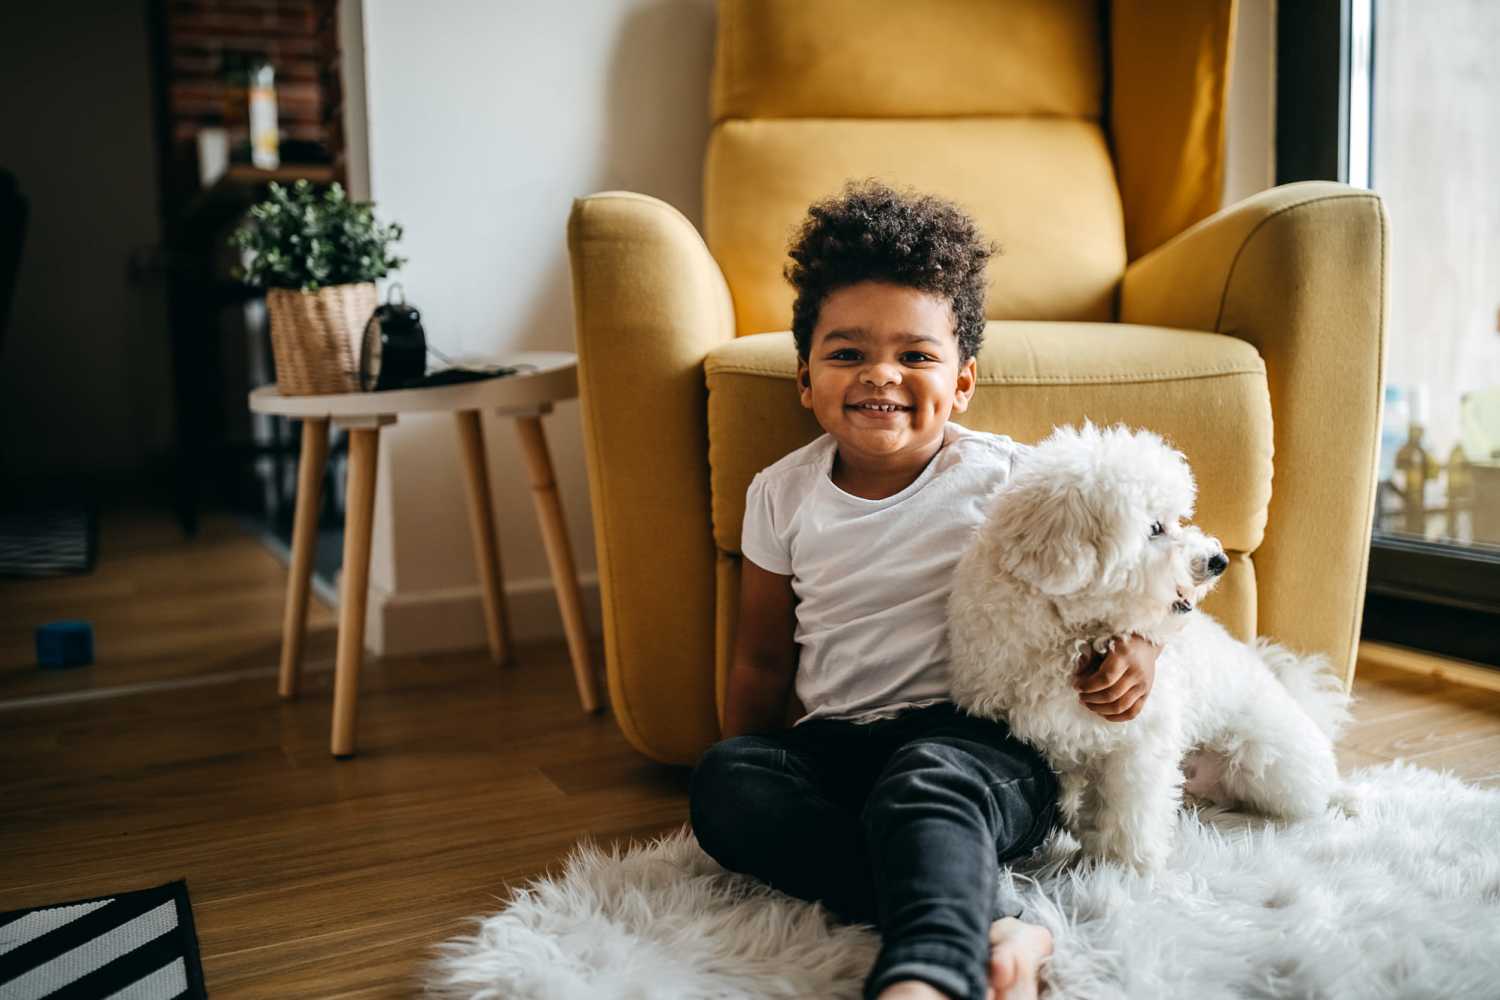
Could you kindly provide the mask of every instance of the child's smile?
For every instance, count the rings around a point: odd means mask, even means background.
[[[951,308],[944,298],[905,286],[866,281],[831,292],[821,306],[808,357],[798,374],[802,403],[814,412],[821,426],[839,442],[834,482],[857,494],[896,492],[914,479],[941,446],[944,427],[952,412],[963,412],[973,391],[976,367],[973,358],[961,363]]]
[[[870,399],[851,404],[845,407],[863,419],[869,419],[878,425],[896,420],[911,411],[911,407],[900,403],[879,399]]]

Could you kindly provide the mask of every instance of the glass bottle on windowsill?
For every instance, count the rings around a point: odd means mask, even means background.
[[[1424,429],[1420,423],[1411,422],[1408,429],[1408,438],[1397,453],[1395,461],[1395,471],[1403,501],[1403,531],[1420,538],[1426,538],[1427,485],[1440,471],[1434,458],[1421,446]]]
[[[1448,534],[1453,540],[1468,543],[1472,542],[1472,515],[1474,504],[1474,491],[1473,472],[1462,443],[1458,441],[1451,450],[1446,466],[1446,489],[1449,518]]]

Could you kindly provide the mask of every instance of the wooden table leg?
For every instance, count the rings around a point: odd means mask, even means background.
[[[548,449],[539,416],[517,417],[517,428],[528,468],[533,497],[561,610],[579,697],[585,712],[595,712],[602,706],[592,668],[587,634],[572,554]]]
[[[321,487],[329,446],[327,418],[310,418],[302,420],[302,442],[299,466],[288,589],[284,615],[283,636],[278,687],[280,698],[291,700],[298,696],[308,606],[310,577],[316,548],[317,526],[321,502]]]
[[[482,586],[488,647],[493,663],[504,665],[511,660],[510,642],[511,628],[504,594],[498,543],[492,513],[492,504],[480,412],[472,410],[455,413],[462,450],[472,539],[478,575]]]
[[[349,465],[343,553],[342,583],[336,663],[331,749],[336,758],[353,756],[359,673],[362,664],[378,453],[379,426],[349,428]]]

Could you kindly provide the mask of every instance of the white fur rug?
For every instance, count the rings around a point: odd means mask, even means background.
[[[1500,792],[1471,787],[1450,776],[1398,763],[1353,774],[1351,812],[1289,829],[1229,813],[1182,815],[1178,843],[1166,873],[1150,881],[1109,867],[1070,868],[1071,838],[1059,836],[1031,863],[1027,901],[1056,936],[1056,954],[1045,976],[1051,998],[1406,998],[1491,998],[1500,996]],[[821,908],[763,889],[716,866],[685,830],[647,845],[609,852],[581,845],[560,874],[517,891],[504,911],[479,920],[475,935],[446,942],[426,975],[429,996],[447,998],[724,998],[857,997],[879,942],[871,928],[830,925]]]

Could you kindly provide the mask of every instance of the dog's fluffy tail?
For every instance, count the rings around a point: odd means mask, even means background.
[[[1330,671],[1326,658],[1319,655],[1300,655],[1262,637],[1255,641],[1255,650],[1272,672],[1315,723],[1331,740],[1336,741],[1350,720],[1350,698],[1342,682]]]

